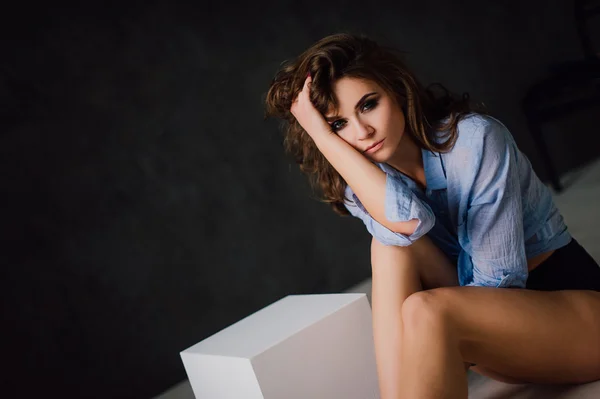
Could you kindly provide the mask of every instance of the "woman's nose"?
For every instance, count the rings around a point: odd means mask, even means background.
[[[355,126],[357,134],[357,138],[360,140],[368,139],[369,138],[373,135],[374,131],[374,129],[365,122],[363,121],[358,120],[355,122]]]

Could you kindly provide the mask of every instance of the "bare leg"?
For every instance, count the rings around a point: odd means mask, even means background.
[[[401,372],[400,367],[414,367],[410,364],[402,364],[401,359],[401,350],[403,329],[402,316],[402,304],[410,295],[423,289],[429,289],[439,287],[458,286],[458,280],[456,267],[450,263],[443,253],[431,241],[428,237],[423,237],[408,247],[386,246],[373,239],[371,247],[373,327],[377,366],[382,399],[398,397],[399,379]]]
[[[425,295],[415,295],[407,299],[404,303],[402,312],[405,327],[402,345],[402,364],[411,366],[402,368],[401,379],[403,383],[400,388],[402,392],[401,398],[438,399],[468,399],[468,382],[465,376],[463,357],[459,349],[459,336],[458,331],[451,323],[444,319],[443,311],[437,309],[434,304],[421,304],[420,301],[426,301],[430,298]]]
[[[401,378],[407,383],[401,385],[406,398],[467,398],[466,381],[459,377],[462,373],[461,361],[474,359],[479,366],[499,376],[523,383],[554,384],[577,384],[600,380],[600,293],[594,291],[570,290],[548,292],[523,289],[501,289],[485,287],[445,287],[416,293],[405,299],[402,310],[404,331],[402,346],[403,364],[414,364],[416,368],[402,368]]]

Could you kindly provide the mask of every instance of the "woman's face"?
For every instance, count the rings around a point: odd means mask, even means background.
[[[333,83],[333,89],[339,107],[336,113],[332,108],[325,116],[333,131],[365,156],[378,163],[384,163],[395,153],[404,134],[405,128],[405,120],[403,112],[396,100],[381,87],[373,81],[347,77],[343,77]]]

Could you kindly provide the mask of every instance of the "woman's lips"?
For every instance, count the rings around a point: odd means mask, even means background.
[[[372,147],[365,151],[365,153],[373,153],[380,149],[382,146],[385,139],[382,139],[382,140]]]

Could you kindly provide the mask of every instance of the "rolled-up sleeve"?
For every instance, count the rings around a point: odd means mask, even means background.
[[[430,231],[435,222],[435,216],[429,205],[422,201],[397,177],[386,174],[386,188],[384,209],[386,218],[391,222],[402,222],[417,219],[418,224],[415,230],[411,235],[407,235],[395,232],[384,226],[371,217],[358,198],[348,186],[346,188],[346,199],[345,203],[346,207],[352,215],[362,220],[370,234],[380,242],[385,245],[408,246]]]
[[[528,277],[528,271],[524,240],[522,206],[516,154],[518,150],[509,132],[499,123],[482,124],[481,148],[472,166],[474,171],[469,181],[463,181],[463,187],[469,187],[468,193],[470,199],[463,230],[464,234],[458,236],[464,251],[459,257],[459,264],[472,267],[469,280],[460,285],[473,286],[524,288]]]

